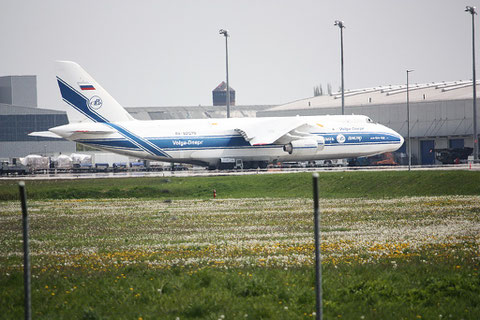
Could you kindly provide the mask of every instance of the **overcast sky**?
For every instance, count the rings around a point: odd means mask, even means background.
[[[225,78],[225,41],[218,31],[222,27],[229,30],[230,85],[236,90],[237,105],[262,104],[281,104],[313,95],[313,86],[322,84],[325,91],[329,82],[336,91],[340,85],[340,32],[334,25],[335,20],[343,20],[345,24],[344,34],[345,88],[350,89],[405,83],[405,69],[416,69],[411,76],[412,82],[426,82],[471,79],[471,15],[463,11],[466,5],[479,6],[480,1],[446,0],[401,0],[290,1],[272,0],[204,1],[196,0],[154,1],[84,0],[80,1],[48,0],[39,1],[0,0],[0,31],[2,35],[0,50],[0,75],[37,75],[39,106],[58,109],[62,103],[56,86],[53,61],[58,60],[71,60],[80,64],[125,107],[146,106],[212,105],[211,91]],[[479,15],[475,22],[480,25]]]

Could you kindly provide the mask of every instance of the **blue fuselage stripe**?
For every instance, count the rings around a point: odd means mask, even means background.
[[[108,125],[117,130],[120,134],[124,135],[127,139],[129,139],[131,143],[136,145],[145,150],[153,154],[160,156],[167,156],[165,153],[160,150],[157,146],[153,144],[149,141],[145,139],[143,139],[133,134],[124,128],[115,124],[111,123],[108,123]]]
[[[155,152],[159,149],[173,151],[180,151],[223,148],[227,149],[238,148],[253,148],[242,136],[208,136],[168,138],[154,138],[152,137],[147,140],[148,144],[141,140],[111,139],[86,139],[77,141],[86,144],[94,144],[99,146],[138,149],[140,148]],[[347,145],[349,146],[395,144],[399,144],[401,140],[398,136],[384,133],[358,133],[352,134],[348,133],[342,134],[344,141],[341,137],[339,143],[338,138],[339,134],[323,134],[317,133],[316,135],[323,136],[325,140],[325,147],[343,146]],[[255,146],[254,148],[275,148],[279,145],[265,145],[263,146]],[[122,133],[124,129],[114,125],[115,129]]]

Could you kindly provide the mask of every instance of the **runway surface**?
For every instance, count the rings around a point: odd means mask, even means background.
[[[293,173],[302,172],[338,172],[361,171],[404,171],[408,170],[408,166],[395,166],[389,167],[382,166],[378,167],[324,167],[302,168],[274,168],[254,170],[215,170],[197,169],[177,171],[156,171],[152,172],[142,171],[118,172],[98,173],[78,173],[34,174],[23,176],[1,176],[0,180],[62,180],[106,178],[122,178],[145,177],[182,177],[205,176],[223,176],[242,175],[265,174]],[[425,166],[412,166],[411,171],[426,170],[467,170],[480,171],[480,164],[468,165],[464,163],[459,165]]]

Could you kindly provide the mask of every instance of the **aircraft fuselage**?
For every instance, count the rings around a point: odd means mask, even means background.
[[[78,124],[71,124],[49,129],[50,131],[70,140],[104,150],[141,158],[171,162],[214,164],[222,158],[233,158],[245,161],[300,161],[359,157],[397,150],[403,143],[403,138],[396,132],[380,124],[372,122],[367,116],[310,116],[301,118],[308,124],[303,128],[301,133],[316,141],[317,147],[310,145],[305,146],[301,144],[286,148],[288,144],[277,143],[262,145],[252,145],[234,128],[241,127],[243,123],[256,123],[260,126],[267,121],[284,121],[289,118],[241,118],[219,119],[173,120],[133,121],[89,124],[88,130],[77,130]],[[291,117],[293,121],[300,117]]]

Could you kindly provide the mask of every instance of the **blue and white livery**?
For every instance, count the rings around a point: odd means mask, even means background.
[[[71,120],[73,112],[84,117],[83,121],[52,128],[45,132],[35,132],[30,135],[63,138],[100,149],[139,158],[180,163],[193,163],[217,168],[222,159],[240,159],[245,163],[265,164],[269,162],[296,161],[349,158],[373,155],[397,150],[405,141],[398,133],[361,115],[306,116],[286,117],[179,120],[164,120],[144,121],[136,120],[87,73],[77,63],[60,61],[57,80],[62,98],[68,107],[68,115]]]

